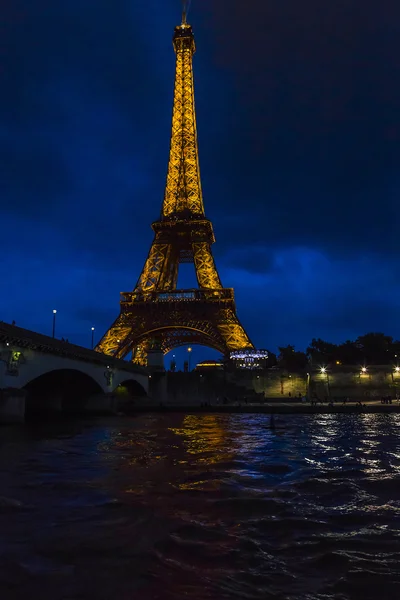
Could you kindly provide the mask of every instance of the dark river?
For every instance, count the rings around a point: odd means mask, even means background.
[[[283,416],[276,419],[277,430],[268,429],[268,415],[191,415],[151,414],[134,417],[0,428],[0,598],[4,600],[25,599],[52,600],[92,599],[96,600],[243,599],[339,600],[348,598],[390,600],[400,598],[400,415],[337,415]]]

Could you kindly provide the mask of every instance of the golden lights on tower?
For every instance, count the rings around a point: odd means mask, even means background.
[[[186,22],[190,2],[183,1],[182,24],[175,28],[173,43],[176,59],[176,64],[170,148],[164,198],[160,219],[152,224],[154,239],[142,271],[133,292],[121,293],[121,313],[96,347],[97,351],[123,358],[132,350],[132,360],[140,364],[146,364],[147,351],[152,340],[157,339],[160,348],[165,352],[179,345],[202,344],[226,354],[231,351],[242,348],[254,348],[237,317],[233,289],[223,287],[215,264],[211,248],[215,240],[212,224],[205,216],[200,175],[194,93],[193,58],[196,49],[192,27]],[[179,264],[183,262],[194,264],[198,288],[186,290],[177,289]]]

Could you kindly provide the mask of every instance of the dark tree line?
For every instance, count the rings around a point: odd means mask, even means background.
[[[279,347],[279,356],[271,355],[269,367],[274,363],[283,368],[289,370],[304,369],[308,366],[351,365],[382,365],[397,364],[400,360],[400,341],[396,341],[390,336],[377,332],[371,332],[359,337],[354,341],[348,340],[341,344],[335,344],[319,339],[313,339],[305,352],[295,350],[294,346]]]

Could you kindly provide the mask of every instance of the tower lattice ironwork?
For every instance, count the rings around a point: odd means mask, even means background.
[[[171,140],[165,194],[160,217],[152,226],[155,236],[142,271],[133,292],[121,293],[120,314],[96,347],[97,351],[120,358],[125,357],[131,350],[133,362],[145,364],[148,349],[156,343],[165,353],[177,346],[196,343],[214,348],[224,353],[243,348],[254,348],[237,317],[233,289],[223,287],[214,262],[211,246],[215,241],[212,224],[205,216],[199,167],[192,60],[196,48],[192,28],[187,22],[185,7],[181,24],[174,29],[173,44],[176,56],[176,67]],[[182,262],[193,262],[199,287],[194,289],[177,289],[178,269]]]

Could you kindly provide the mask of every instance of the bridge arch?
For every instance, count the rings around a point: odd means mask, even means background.
[[[119,371],[114,374],[112,382],[112,391],[118,391],[118,388],[123,387],[128,388],[130,392],[134,394],[134,397],[143,397],[147,396],[149,387],[148,376],[146,373],[131,373],[128,371]]]
[[[55,369],[47,371],[32,379],[23,386],[27,393],[25,411],[27,417],[40,413],[47,412],[52,413],[61,411],[74,412],[84,409],[86,401],[92,396],[104,393],[101,385],[92,377],[86,373],[78,369],[64,368],[66,369]]]
[[[122,390],[126,390],[126,392],[133,398],[142,398],[147,396],[147,392],[141,383],[134,379],[127,379],[122,382],[116,387],[114,391],[120,394]]]
[[[115,394],[118,409],[123,411],[128,410],[133,407],[138,402],[145,402],[148,398],[147,392],[141,383],[134,379],[126,379],[120,383],[114,390],[114,396]]]
[[[102,365],[95,365],[93,363],[73,360],[69,358],[48,354],[44,354],[28,351],[25,353],[26,359],[19,369],[18,380],[18,387],[23,388],[32,381],[43,375],[56,371],[62,371],[67,370],[80,372],[90,377],[100,386],[101,390],[105,392],[110,391],[107,385],[107,381],[105,375],[106,367]]]

